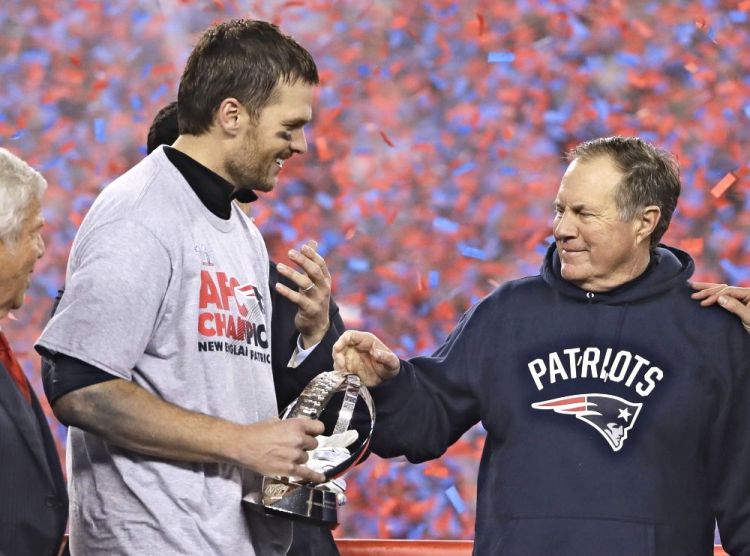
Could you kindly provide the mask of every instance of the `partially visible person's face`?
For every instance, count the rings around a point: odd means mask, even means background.
[[[623,176],[609,156],[601,156],[587,161],[575,160],[570,164],[562,179],[555,203],[556,214],[553,224],[553,230],[561,265],[561,273],[563,278],[588,291],[597,292],[610,290],[636,277],[643,269],[644,245],[637,242],[637,218],[630,222],[621,220],[615,199],[616,188]],[[647,263],[648,251],[646,247],[645,254]]]
[[[33,200],[26,209],[22,225],[21,233],[15,244],[10,245],[0,242],[0,318],[5,317],[9,311],[20,308],[23,304],[25,291],[29,288],[35,263],[43,254],[45,248],[41,233],[44,222],[41,212],[41,206],[39,200]]]
[[[304,154],[308,149],[303,127],[312,119],[313,86],[300,81],[292,85],[282,83],[278,85],[270,103],[261,112],[257,122],[249,121],[244,136],[240,137],[238,145],[230,151],[225,162],[226,171],[237,189],[250,189],[265,192],[273,190],[284,162],[294,154]]]

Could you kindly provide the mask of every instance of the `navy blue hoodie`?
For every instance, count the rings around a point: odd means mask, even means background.
[[[441,347],[430,357],[418,357],[403,362],[397,378],[373,390],[379,414],[371,449],[383,458],[404,455],[414,463],[438,457],[469,428],[479,421],[488,432],[479,469],[475,553],[480,555],[581,556],[712,555],[714,519],[718,519],[724,546],[731,556],[750,554],[750,340],[736,317],[718,307],[704,308],[691,298],[687,281],[694,269],[688,254],[665,246],[657,248],[642,276],[607,293],[589,293],[560,278],[560,262],[552,245],[539,275],[506,283],[469,310]]]

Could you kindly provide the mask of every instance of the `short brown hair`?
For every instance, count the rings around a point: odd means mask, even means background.
[[[190,54],[180,81],[178,96],[178,111],[181,133],[195,135],[205,133],[211,127],[215,113],[223,100],[230,97],[237,98],[253,117],[258,117],[262,109],[269,103],[277,85],[281,82],[293,84],[301,79],[304,83],[315,85],[319,83],[317,68],[311,54],[289,36],[283,35],[277,26],[263,21],[236,19],[215,25],[204,33]]]
[[[668,228],[680,194],[681,188],[678,163],[670,152],[656,147],[636,137],[613,136],[595,139],[578,145],[567,154],[567,160],[571,162],[576,159],[589,160],[602,156],[609,156],[623,176],[615,195],[615,200],[622,219],[629,220],[635,216],[638,210],[650,205],[658,206],[661,211],[661,216],[650,238],[651,249],[655,248]]]

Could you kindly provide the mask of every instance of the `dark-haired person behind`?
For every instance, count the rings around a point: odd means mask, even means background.
[[[404,455],[414,463],[437,457],[479,420],[488,432],[479,469],[475,554],[583,556],[712,555],[715,519],[726,551],[733,556],[750,556],[750,339],[735,316],[719,307],[704,307],[689,298],[693,261],[687,253],[658,243],[669,225],[681,188],[677,163],[671,155],[637,138],[610,137],[584,143],[573,150],[554,203],[553,238],[540,274],[506,283],[470,309],[434,355],[402,361],[379,340],[369,333],[346,331],[334,347],[336,367],[360,374],[370,387],[391,379],[372,391],[379,414],[370,448],[381,457]]]
[[[179,135],[179,125],[177,101],[173,101],[160,109],[155,116],[147,133],[147,154],[151,154],[155,149],[162,145],[170,146],[175,142]]]
[[[68,500],[61,466],[45,415],[36,396],[11,348],[5,333],[0,328],[0,556],[56,556],[60,550],[68,514]],[[47,185],[43,177],[25,162],[8,151],[0,147],[0,319],[7,317],[10,311],[21,308],[35,264],[43,254],[41,199]]]
[[[260,21],[236,20],[214,26],[201,37],[189,58],[179,84],[178,107],[181,134],[171,147],[158,148],[99,195],[83,222],[72,247],[64,293],[58,310],[39,339],[37,350],[54,361],[45,388],[57,417],[69,426],[71,552],[92,555],[167,554],[286,554],[292,526],[285,520],[242,509],[242,499],[258,499],[261,475],[294,475],[317,483],[325,478],[304,465],[324,428],[322,422],[303,419],[278,420],[273,378],[269,264],[265,245],[255,225],[231,201],[275,188],[284,160],[307,151],[304,128],[312,116],[313,87],[318,83],[317,69],[308,52],[272,25]],[[294,353],[294,380],[303,385],[322,369],[309,365],[314,351],[330,349],[337,332],[329,317],[331,279],[324,260],[309,243],[289,256],[301,271],[279,264],[278,271],[296,287],[276,283],[276,291],[298,307],[294,321],[302,350]],[[89,377],[97,373],[105,378],[92,384]],[[207,74],[226,78],[204,79]]]

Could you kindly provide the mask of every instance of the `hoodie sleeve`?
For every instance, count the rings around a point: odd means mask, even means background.
[[[713,484],[713,507],[717,520],[724,550],[731,556],[750,556],[750,352],[745,350],[744,364],[735,370],[717,417],[713,424],[710,459],[711,473]]]
[[[372,391],[376,406],[376,423],[371,446],[372,451],[382,457],[406,456],[409,461],[417,463],[438,457],[465,432],[479,420],[479,401],[476,395],[475,384],[482,358],[486,351],[480,344],[485,341],[477,322],[481,320],[476,306],[464,315],[442,346],[430,357],[416,357],[407,361],[402,361],[400,373],[396,378]]]

